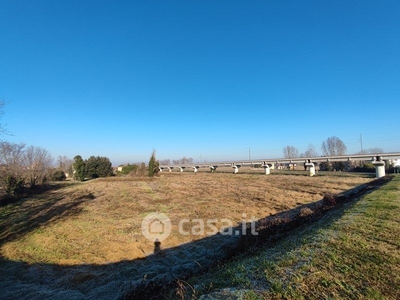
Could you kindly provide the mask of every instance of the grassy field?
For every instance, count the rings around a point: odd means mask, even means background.
[[[230,255],[238,241],[236,237],[196,235],[182,236],[177,229],[181,218],[196,219],[216,219],[215,225],[220,227],[220,219],[229,218],[235,224],[244,217],[257,219],[307,203],[322,199],[326,194],[337,194],[372,180],[369,176],[349,176],[339,173],[325,176],[307,177],[305,171],[301,176],[248,174],[213,174],[184,172],[163,174],[156,178],[117,178],[99,179],[81,183],[64,183],[48,191],[0,208],[1,277],[0,288],[5,298],[93,298],[100,297],[113,298],[123,295],[136,286],[150,279],[166,281],[199,271]],[[150,212],[165,213],[171,220],[173,233],[160,245],[164,252],[154,255],[154,241],[147,240],[141,233],[141,221]]]
[[[194,277],[186,282],[182,282],[180,293],[193,293],[193,298],[208,299],[227,299],[233,297],[240,299],[400,299],[400,178],[398,175],[388,184],[362,198],[328,214],[312,226],[303,226],[294,231],[290,236],[271,245],[267,245],[253,253],[245,253],[224,266],[202,276]],[[210,293],[214,298],[200,297],[204,293]]]

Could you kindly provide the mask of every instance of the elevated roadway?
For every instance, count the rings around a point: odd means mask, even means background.
[[[206,167],[210,168],[211,172],[215,171],[218,167],[231,167],[234,169],[234,173],[238,173],[240,167],[245,166],[252,166],[261,165],[264,169],[266,174],[270,174],[270,167],[283,164],[293,164],[304,163],[307,167],[309,171],[309,175],[311,176],[315,175],[315,163],[328,162],[364,161],[371,161],[376,169],[376,177],[378,178],[385,175],[385,161],[395,161],[400,159],[400,152],[390,152],[392,153],[370,154],[355,154],[351,155],[329,156],[307,157],[285,158],[263,159],[247,160],[220,161],[177,166],[168,166],[164,165],[159,167],[161,171],[165,169],[171,171],[175,168],[182,172],[186,168],[192,168],[196,173],[197,169]]]

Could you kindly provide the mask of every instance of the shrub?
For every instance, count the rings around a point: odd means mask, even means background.
[[[12,175],[9,175],[5,177],[5,185],[6,193],[12,196],[15,196],[20,194],[21,193],[24,186],[24,179],[20,178],[18,178]]]
[[[143,162],[142,162],[139,168],[135,173],[135,175],[140,176],[145,176],[147,170],[146,168],[146,164]]]
[[[60,170],[55,170],[51,175],[50,179],[53,181],[62,181],[66,179],[66,176],[64,171]]]
[[[299,215],[301,217],[305,217],[309,216],[313,214],[313,212],[310,208],[306,207],[302,207],[304,208],[301,208]]]
[[[332,206],[336,206],[337,204],[336,200],[334,195],[330,194],[325,194],[324,199],[323,197],[323,202],[330,207]]]
[[[132,171],[132,174],[134,174],[138,168],[138,166],[134,164],[135,165],[133,165],[127,164],[129,165],[125,165],[122,169],[120,173],[124,175],[130,174]]]
[[[321,171],[332,171],[333,169],[332,165],[328,162],[321,162],[319,165]]]
[[[373,173],[375,172],[375,168],[373,164],[371,163],[364,163],[363,165],[355,167],[353,170],[355,172],[369,172]]]
[[[333,169],[337,171],[345,171],[346,167],[346,166],[345,162],[333,162],[332,165]]]
[[[92,156],[87,160],[85,162],[85,177],[90,178],[106,177],[111,176],[113,175],[113,171],[111,162],[110,161],[107,157]]]

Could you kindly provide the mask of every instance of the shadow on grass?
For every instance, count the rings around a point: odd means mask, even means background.
[[[0,198],[0,207],[4,207],[4,206],[15,203],[23,203],[24,201],[30,197],[38,195],[54,190],[58,190],[68,186],[72,186],[80,183],[76,182],[67,182],[63,181],[65,182],[55,182],[48,184],[38,185],[33,188],[30,188],[24,187],[18,196],[15,196],[7,195],[3,193]]]
[[[73,266],[67,266],[51,264],[30,264],[0,258],[0,287],[3,299],[40,299],[46,297],[61,299],[113,298],[136,299],[165,299],[165,295],[175,288],[178,281],[193,275],[204,272],[255,245],[266,245],[277,240],[298,226],[316,220],[331,208],[334,208],[378,187],[389,180],[381,179],[359,186],[340,195],[328,195],[322,200],[265,218],[257,222],[257,230],[260,235],[254,236],[249,234],[241,235],[242,224],[230,231],[235,235],[217,234],[192,242],[168,249],[161,249],[161,244],[154,243],[155,247],[154,254],[142,259],[130,260],[100,265],[92,264],[85,264]],[[1,221],[1,239],[3,243],[26,233],[40,226],[80,213],[79,203],[93,199],[93,195],[83,195],[76,197],[72,203],[60,204],[63,194],[60,196],[47,202],[41,202],[30,212],[19,209],[17,204],[9,213],[8,218],[13,214],[12,220],[16,220],[15,225]],[[306,207],[314,213],[307,212]]]
[[[70,196],[69,192],[59,192],[51,197],[46,196],[40,197],[45,192],[54,191],[58,191],[75,184],[72,183],[68,185],[62,184],[53,185],[36,191],[36,193],[28,198],[23,198],[13,203],[11,203],[3,207],[0,217],[0,246],[6,243],[35,230],[40,227],[80,213],[82,210],[80,204],[86,201],[95,199],[91,193],[76,196],[70,201],[63,201],[66,197]],[[32,205],[22,205],[27,201],[31,201]]]

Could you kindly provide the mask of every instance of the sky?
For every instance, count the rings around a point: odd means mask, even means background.
[[[8,133],[0,136],[1,140],[46,148],[55,159],[59,156],[107,156],[115,166],[124,163],[147,162],[154,148],[158,159],[178,159],[189,156],[196,162],[204,162],[283,157],[283,147],[293,146],[303,153],[310,144],[322,155],[321,143],[330,137],[337,136],[346,144],[348,155],[364,149],[378,147],[387,152],[400,152],[399,106],[400,102],[400,1],[341,0],[333,1],[266,1],[202,0],[148,1],[0,0],[0,100],[5,101],[0,123],[7,126]]]

